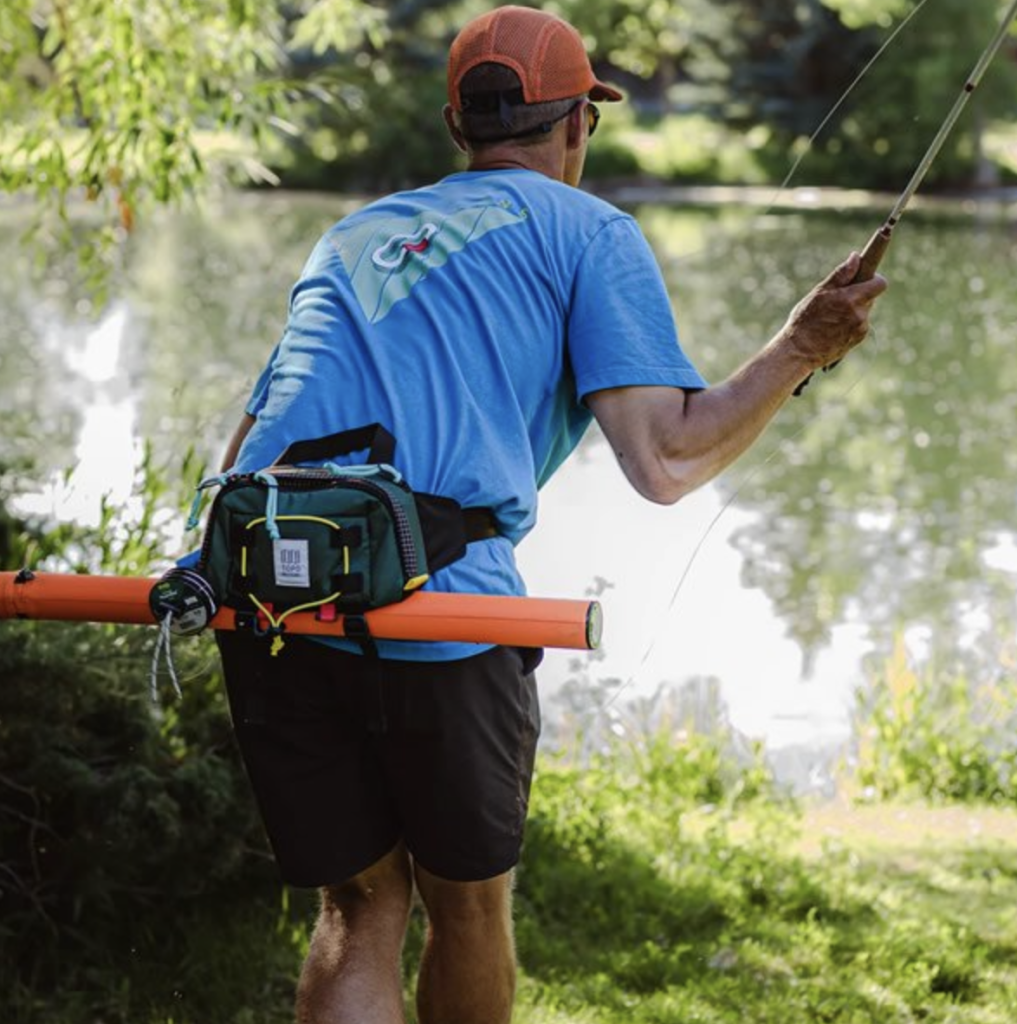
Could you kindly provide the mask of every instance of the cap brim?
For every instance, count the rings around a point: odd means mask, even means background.
[[[589,91],[588,95],[591,100],[598,101],[622,101],[624,98],[623,94],[617,90],[599,81],[595,80],[594,84]]]

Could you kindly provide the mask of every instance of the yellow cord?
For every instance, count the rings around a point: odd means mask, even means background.
[[[343,526],[325,518],[311,515],[301,515],[291,514],[289,515],[278,515],[274,517],[277,522],[282,521],[301,521],[312,522],[324,525],[334,530],[342,532]],[[250,530],[257,526],[267,522],[267,517],[260,517],[250,521],[245,528]]]
[[[276,617],[253,593],[248,593],[248,598],[268,621],[271,628],[278,631],[273,639],[270,655],[276,657],[286,644],[281,634],[285,618],[296,612],[311,610],[338,600],[341,596],[342,591],[337,591],[323,599],[294,606]],[[344,544],[343,549],[343,565],[345,574],[350,575],[350,548]],[[241,575],[246,576],[247,549],[245,545],[241,550]],[[298,516],[282,516],[278,519],[293,519],[312,520],[318,517]],[[316,520],[330,525],[329,520]],[[262,518],[256,522],[265,522]]]
[[[276,617],[267,608],[253,593],[249,593],[248,597],[256,607],[266,618],[273,629],[281,630],[285,619],[290,615],[296,612],[310,610],[335,601],[341,596],[341,592],[335,592],[324,599],[299,605],[289,609]],[[277,656],[284,644],[281,634],[277,634],[274,639],[271,651],[271,656]]]

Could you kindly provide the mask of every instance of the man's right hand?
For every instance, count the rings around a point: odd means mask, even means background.
[[[775,341],[800,359],[808,373],[838,362],[852,349],[862,342],[869,332],[871,306],[888,286],[885,278],[877,274],[868,281],[856,281],[860,263],[859,253],[852,253],[847,260],[816,286],[797,304]]]

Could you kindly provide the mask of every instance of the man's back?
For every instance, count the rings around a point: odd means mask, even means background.
[[[633,383],[702,387],[702,381],[677,349],[670,309],[653,257],[630,217],[600,200],[529,170],[456,173],[433,186],[381,199],[335,225],[317,245],[292,296],[290,325],[248,411],[258,418],[237,460],[241,470],[269,465],[290,442],[380,421],[397,437],[395,465],[416,489],[453,497],[463,505],[493,508],[502,534],[514,545],[534,525],[538,490],[576,445],[592,419],[580,397],[593,389]],[[522,593],[509,548],[495,545],[474,545],[466,559],[444,570],[437,583],[442,589]]]

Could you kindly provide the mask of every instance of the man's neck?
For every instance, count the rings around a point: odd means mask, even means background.
[[[564,181],[564,162],[560,147],[552,144],[538,146],[526,147],[503,145],[483,147],[479,150],[472,152],[468,169],[472,171],[483,171],[508,169],[529,170],[559,181]]]

